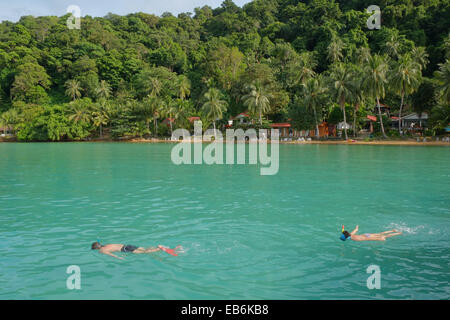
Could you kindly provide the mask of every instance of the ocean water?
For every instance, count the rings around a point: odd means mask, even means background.
[[[260,176],[260,165],[173,165],[170,159],[172,144],[80,143],[22,144],[2,143],[0,150],[0,299],[450,299],[450,147],[311,145],[280,145],[280,167],[277,176]],[[119,254],[126,259],[121,261],[90,250],[90,244],[98,239],[105,243],[120,243],[144,246],[165,245],[171,247],[182,244],[184,251],[177,258],[161,252],[148,255]],[[343,242],[338,239],[342,223],[350,231],[358,224],[361,233],[373,233],[396,228],[404,234],[381,242]],[[66,285],[70,265],[80,266],[81,290],[69,290]],[[367,268],[374,264],[380,268],[380,289],[369,289]]]

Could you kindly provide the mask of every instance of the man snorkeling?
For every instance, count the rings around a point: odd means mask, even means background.
[[[162,250],[162,246],[158,246],[158,248],[152,248],[154,247],[147,248],[139,247],[132,245],[115,244],[111,244],[101,245],[99,241],[92,243],[91,250],[99,250],[100,253],[111,256],[118,259],[124,260],[124,258],[116,256],[113,252],[119,252],[139,254],[146,254]]]
[[[402,232],[400,232],[394,229],[394,230],[387,231],[379,233],[375,233],[373,234],[367,233],[363,235],[357,235],[358,229],[359,231],[359,226],[356,226],[356,227],[350,234],[347,230],[346,232],[343,225],[342,227],[342,234],[339,238],[343,241],[346,241],[348,239],[355,241],[384,241],[388,238],[402,234]]]

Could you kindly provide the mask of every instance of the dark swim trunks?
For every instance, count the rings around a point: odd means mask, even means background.
[[[139,248],[138,247],[133,245],[124,245],[121,250],[121,251],[126,253],[131,252],[131,253],[135,251],[135,250]]]

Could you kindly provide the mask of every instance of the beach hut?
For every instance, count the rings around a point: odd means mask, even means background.
[[[232,117],[229,121],[229,126],[232,126],[234,122],[239,125],[243,125],[250,124],[251,122],[248,112],[243,112],[234,117]]]
[[[287,137],[291,136],[292,138],[292,131],[291,124],[289,123],[275,123],[271,124],[271,126],[272,129],[278,129],[280,137]]]
[[[330,128],[327,122],[323,122],[318,126],[319,128],[319,137],[328,137],[330,133]],[[310,129],[309,136],[313,137],[316,136],[315,129],[311,130]],[[335,129],[334,125],[331,131],[331,132],[335,131],[336,127]]]
[[[0,136],[3,137],[10,136],[14,135],[12,133],[12,129],[8,127],[0,127]]]
[[[380,103],[380,107],[381,113],[387,115],[389,117],[390,117],[390,113],[391,107],[387,105]],[[373,110],[373,113],[378,115],[378,108],[376,104]]]
[[[377,122],[377,118],[376,116],[368,115],[367,114],[366,120],[369,124],[368,132],[373,133],[374,131],[373,122]]]
[[[416,113],[412,113],[401,118],[401,123],[403,128],[407,128],[412,130],[417,129],[426,128],[427,126],[428,118],[428,114],[427,113],[423,113],[420,115]]]

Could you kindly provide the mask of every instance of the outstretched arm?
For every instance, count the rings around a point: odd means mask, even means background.
[[[355,229],[350,233],[352,236],[356,234],[358,232],[359,228],[358,224]]]

